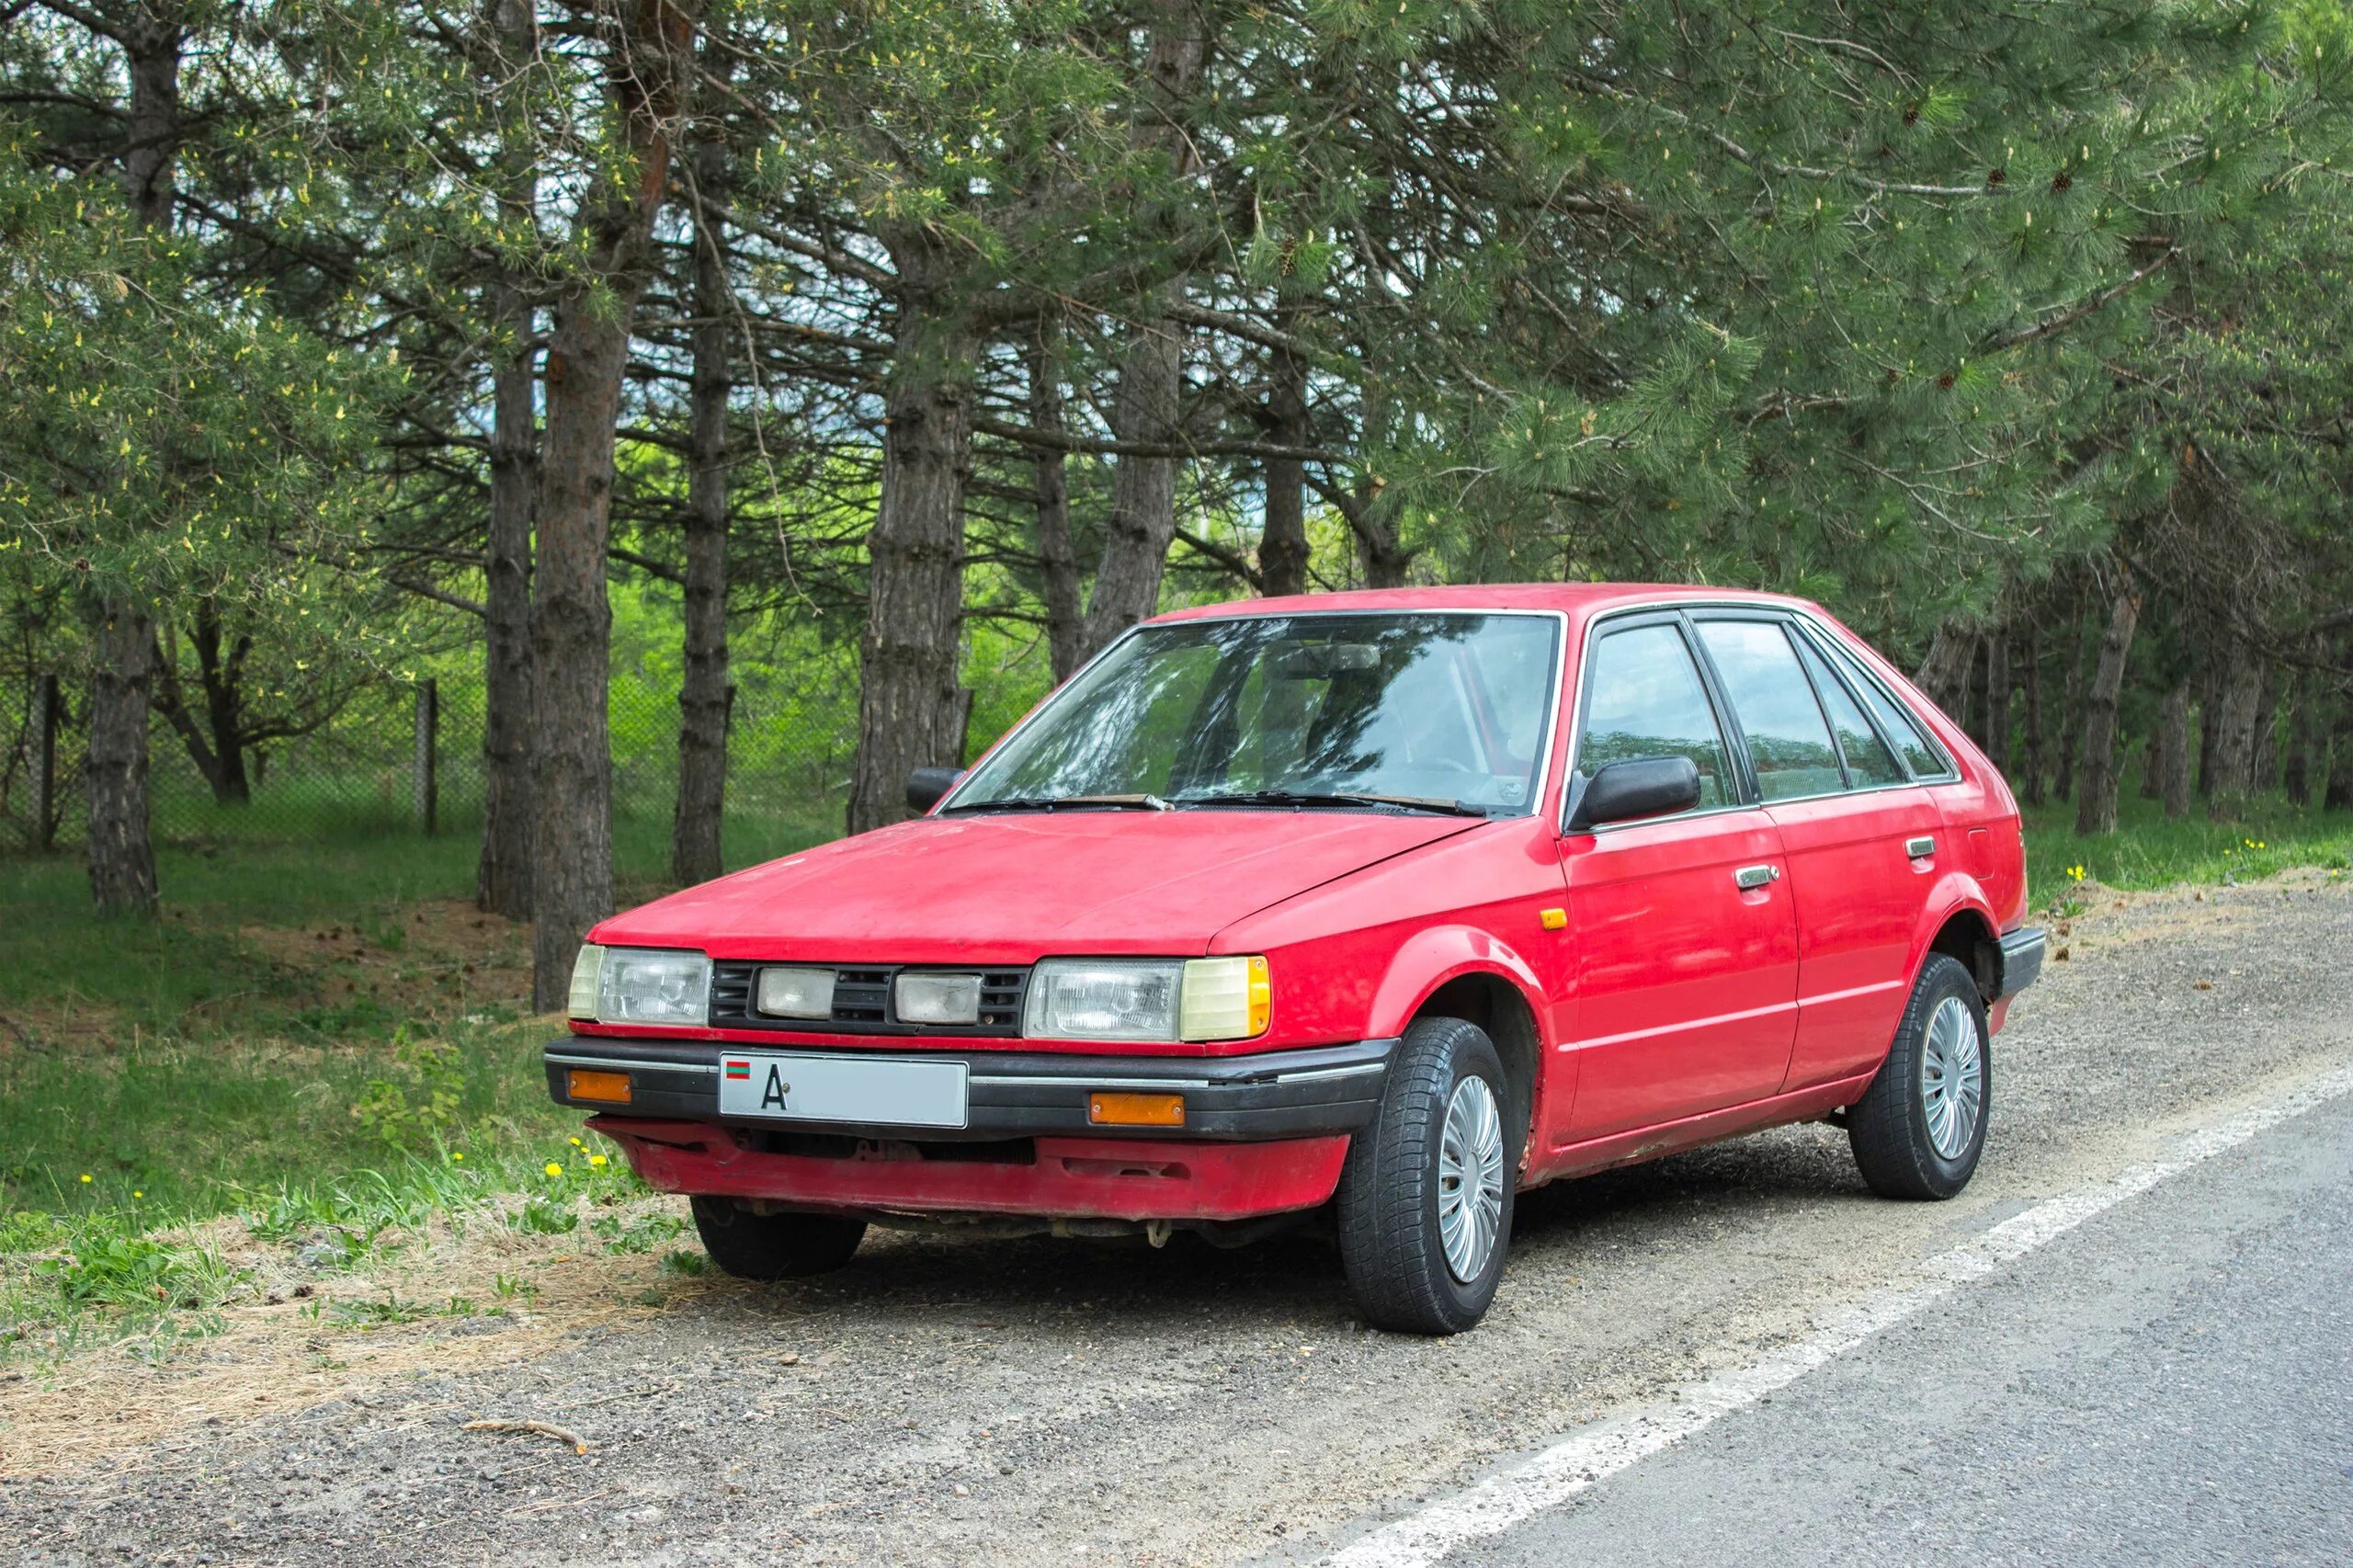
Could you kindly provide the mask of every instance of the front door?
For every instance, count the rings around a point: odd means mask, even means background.
[[[1676,816],[1607,825],[1561,839],[1575,967],[1573,1043],[1581,1062],[1576,1100],[1556,1148],[1694,1116],[1774,1095],[1787,1074],[1795,1025],[1797,934],[1779,832],[1739,768],[1678,615],[1604,623],[1586,664],[1574,770],[1586,778],[1611,761],[1662,756],[1690,756],[1702,779],[1699,807]]]

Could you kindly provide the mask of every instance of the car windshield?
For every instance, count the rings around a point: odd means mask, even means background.
[[[1051,699],[954,792],[946,810],[1281,807],[1333,806],[1515,815],[1531,809],[1557,687],[1558,619],[1542,615],[1327,613],[1183,622],[1144,627],[1127,636]]]

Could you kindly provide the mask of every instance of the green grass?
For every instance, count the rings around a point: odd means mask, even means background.
[[[2168,821],[2157,801],[2141,799],[2129,784],[2120,803],[2120,828],[2115,834],[2085,838],[2075,835],[2073,805],[2055,804],[2026,811],[2025,826],[2029,890],[2039,905],[2063,898],[2073,881],[2068,868],[2081,867],[2086,880],[2117,889],[2147,890],[2180,883],[2217,884],[2227,877],[2249,881],[2302,866],[2345,871],[2353,854],[2353,812],[2292,806],[2277,795],[2251,802],[2236,821],[2211,821],[2200,803],[2187,819]]]

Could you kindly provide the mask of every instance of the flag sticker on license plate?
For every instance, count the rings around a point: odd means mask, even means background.
[[[960,1128],[966,1124],[968,1063],[960,1060],[850,1056],[814,1052],[787,1056],[749,1053],[743,1057],[722,1056],[718,1108],[723,1116],[773,1118],[842,1123]]]

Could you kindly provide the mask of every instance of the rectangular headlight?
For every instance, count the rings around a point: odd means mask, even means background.
[[[836,971],[830,969],[777,967],[761,969],[757,979],[755,1002],[756,1010],[765,1016],[808,1019],[830,1019],[833,1010]]]
[[[1270,1019],[1271,988],[1267,962],[1263,957],[1239,956],[1192,960],[1051,959],[1035,965],[1029,985],[1022,1032],[1030,1038],[1176,1042],[1253,1038],[1267,1031]]]
[[[1032,969],[1024,1012],[1023,1033],[1030,1038],[1176,1042],[1184,960],[1119,959],[1092,960],[1053,959],[1040,961]]]
[[[567,1015],[574,1018],[593,1020],[597,1017],[600,969],[605,949],[596,944],[583,944],[577,955],[569,987]]]
[[[710,961],[703,952],[609,948],[604,950],[597,986],[596,1019],[608,1023],[631,1022],[699,1026],[707,1023]]]
[[[900,973],[895,984],[894,1009],[899,1021],[911,1024],[967,1025],[978,1023],[981,994],[981,976],[976,973],[944,973],[915,971]]]

